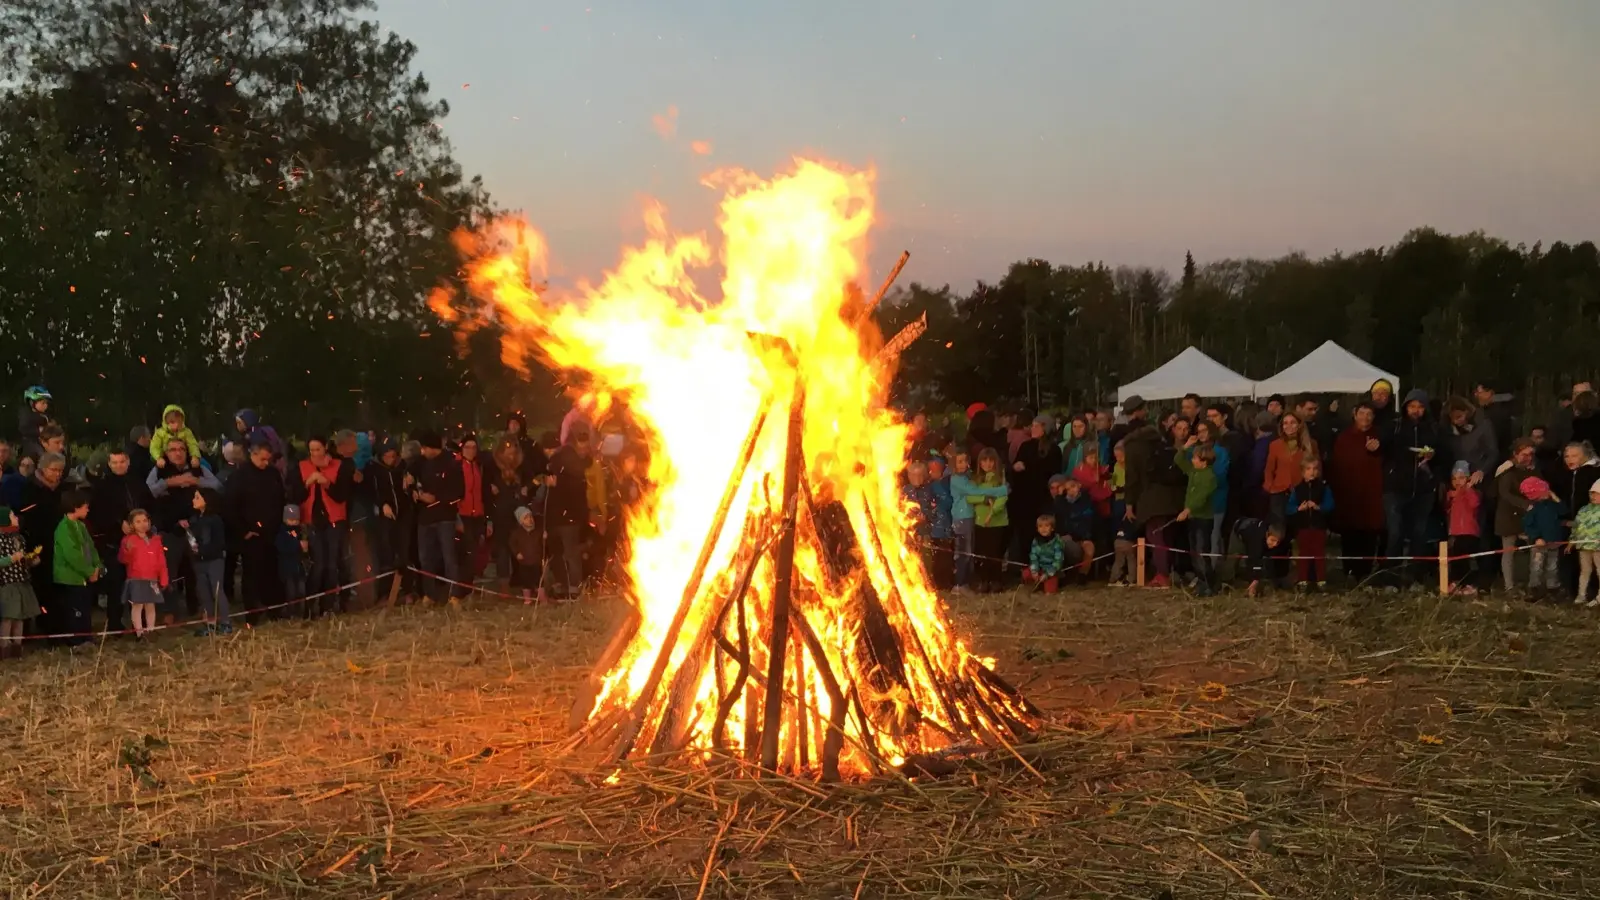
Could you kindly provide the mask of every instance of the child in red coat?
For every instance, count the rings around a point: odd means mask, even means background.
[[[126,568],[126,579],[121,600],[131,608],[135,634],[140,638],[155,626],[157,608],[161,603],[169,581],[166,552],[160,535],[153,533],[151,519],[143,509],[134,509],[129,514],[124,525],[126,533],[120,545],[118,559]]]

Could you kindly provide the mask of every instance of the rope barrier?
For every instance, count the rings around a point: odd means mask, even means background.
[[[351,589],[395,575],[404,570],[398,569],[365,577],[337,587],[267,606],[230,612],[226,618],[230,620],[291,607],[330,596],[335,596]],[[140,633],[133,628],[84,632],[64,632],[24,635],[16,639],[27,640],[101,638]],[[166,630],[175,630],[194,626],[196,619],[168,624],[158,624],[145,629],[142,633]],[[119,599],[108,602],[121,602]]]

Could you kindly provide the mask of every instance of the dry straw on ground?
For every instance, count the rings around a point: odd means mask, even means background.
[[[9,897],[763,897],[985,897],[1574,898],[1600,896],[1600,619],[1582,611],[1421,597],[1189,598],[1179,593],[1089,591],[1062,596],[1004,595],[956,602],[961,623],[1056,722],[1050,734],[1020,750],[1028,766],[1003,753],[944,779],[842,785],[730,776],[724,768],[628,769],[613,787],[579,761],[554,758],[547,747],[565,735],[570,699],[619,604],[537,609],[485,600],[461,610],[387,609],[309,625],[283,622],[227,639],[164,638],[148,645],[38,654],[0,667],[0,891]]]

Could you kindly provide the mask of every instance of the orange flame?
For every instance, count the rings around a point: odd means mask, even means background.
[[[667,731],[679,726],[684,749],[745,749],[756,708],[755,694],[728,698],[734,665],[723,651],[735,641],[730,598],[743,571],[753,572],[737,627],[751,629],[745,661],[759,679],[772,635],[765,624],[774,592],[773,562],[762,556],[787,513],[799,517],[794,601],[822,647],[821,661],[797,641],[790,651],[799,660],[784,685],[796,713],[784,725],[790,758],[817,759],[834,704],[819,661],[857,698],[842,761],[850,772],[950,746],[959,734],[1016,736],[1033,712],[1014,694],[973,701],[983,666],[951,632],[908,528],[898,484],[909,433],[883,405],[892,373],[877,356],[883,339],[868,321],[857,289],[874,212],[874,173],[798,158],[791,169],[768,181],[736,169],[719,171],[706,181],[726,191],[720,207],[721,297],[703,297],[694,275],[712,264],[713,246],[705,235],[674,235],[658,206],[646,210],[647,238],[596,285],[583,284],[572,296],[550,296],[539,288],[548,252],[542,235],[518,220],[504,219],[459,238],[470,295],[488,302],[475,310],[443,290],[430,299],[440,315],[466,332],[492,319],[502,327],[504,358],[521,367],[534,355],[559,371],[585,373],[595,390],[620,397],[647,437],[649,497],[628,523],[630,600],[638,612],[638,629],[597,691],[590,722],[646,711],[639,738],[662,746]],[[678,637],[670,631],[753,423],[769,408],[768,422],[780,423],[796,382],[804,385],[803,467],[817,505],[831,502],[858,538],[853,574],[832,572],[816,514],[779,497],[786,436],[780,426],[762,432]],[[863,607],[880,603],[905,658],[891,664],[860,649],[869,638]],[[662,653],[683,695],[676,727],[659,721],[673,699],[650,680]],[[791,352],[761,336],[781,337]]]

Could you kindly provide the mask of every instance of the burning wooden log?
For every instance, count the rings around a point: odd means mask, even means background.
[[[762,768],[776,771],[782,722],[785,661],[793,587],[797,503],[803,454],[805,419],[805,399],[804,382],[797,379],[790,404],[788,429],[781,496],[784,512],[783,531],[778,543],[771,610],[768,654],[767,685],[760,755]]]

